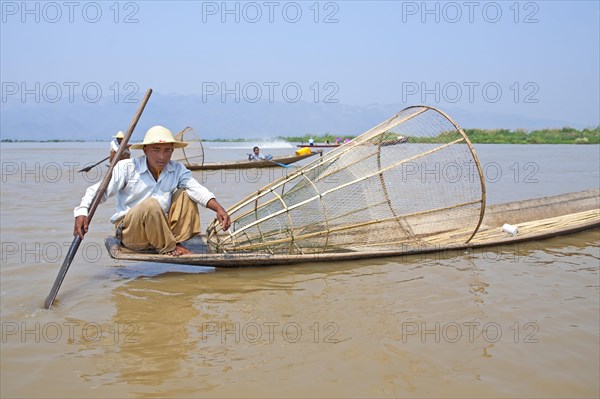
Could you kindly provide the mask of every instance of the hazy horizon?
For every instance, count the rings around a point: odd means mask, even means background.
[[[1,105],[0,137],[48,135],[52,138],[97,139],[126,128],[147,88],[155,91],[140,121],[140,132],[157,123],[175,130],[189,125],[214,137],[271,136],[334,133],[358,135],[409,105],[429,104],[446,112],[463,128],[525,129],[574,127],[579,129],[600,125],[600,2],[579,1],[464,2],[362,1],[284,2],[141,1],[111,2],[29,2],[1,1],[0,45]]]

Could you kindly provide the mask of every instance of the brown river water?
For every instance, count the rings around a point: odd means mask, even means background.
[[[214,397],[598,397],[600,368],[600,232],[596,230],[537,242],[465,252],[405,256],[385,259],[306,264],[268,268],[220,269],[111,260],[104,247],[103,238],[113,232],[108,220],[114,211],[114,198],[101,205],[73,262],[52,309],[41,309],[72,240],[73,210],[88,186],[100,180],[107,168],[103,164],[85,175],[75,171],[107,156],[108,143],[3,143],[1,147],[2,180],[1,191],[1,398]],[[553,145],[475,145],[486,174],[489,204],[582,190],[600,186],[600,146]],[[279,168],[256,171],[193,172],[196,177],[214,192],[226,208],[287,171]],[[216,161],[244,157],[254,143],[206,143],[207,160]],[[286,144],[262,144],[264,152],[278,156],[292,153],[296,149]],[[201,210],[203,229],[212,220],[211,211]]]

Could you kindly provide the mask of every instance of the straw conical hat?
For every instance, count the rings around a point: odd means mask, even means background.
[[[145,135],[144,139],[142,143],[133,144],[131,147],[133,149],[143,149],[144,146],[154,144],[163,144],[172,143],[174,148],[182,148],[188,145],[180,141],[175,140],[171,131],[163,126],[154,126],[147,131]]]

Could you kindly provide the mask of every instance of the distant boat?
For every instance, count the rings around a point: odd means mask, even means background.
[[[407,137],[399,135],[396,139],[389,139],[385,140],[380,143],[381,146],[387,146],[400,144],[405,143],[408,141],[408,138],[405,138]]]
[[[300,144],[296,146],[298,147],[302,147],[317,148],[329,148],[338,147],[343,144],[317,144],[311,145],[305,144],[307,145],[301,144]]]
[[[209,170],[232,169],[241,169],[262,168],[282,166],[286,166],[290,164],[305,159],[321,152],[312,152],[305,155],[299,155],[280,157],[275,157],[269,160],[253,161],[242,161],[218,163],[189,164],[184,162],[184,165],[190,170]]]

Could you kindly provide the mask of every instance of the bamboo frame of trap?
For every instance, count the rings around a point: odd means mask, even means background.
[[[255,220],[238,228],[233,232],[223,232],[215,219],[207,228],[207,243],[213,252],[240,252],[265,251],[273,253],[270,248],[274,245],[288,244],[290,254],[296,251],[302,255],[306,251],[297,245],[297,241],[323,236],[325,241],[320,250],[324,251],[328,246],[330,237],[334,234],[351,231],[363,227],[391,222],[397,224],[413,242],[419,242],[420,238],[415,235],[406,219],[468,206],[480,205],[479,216],[475,227],[465,235],[467,243],[474,237],[481,225],[485,212],[486,194],[484,177],[480,162],[469,139],[463,130],[452,118],[442,111],[430,106],[415,106],[406,108],[387,120],[357,137],[353,140],[329,152],[294,172],[275,181],[235,204],[228,211],[232,218],[232,225],[254,213]],[[387,185],[384,179],[384,172],[394,169],[402,165],[461,143],[466,144],[476,167],[479,178],[480,198],[448,206],[400,215],[394,210]],[[382,167],[382,143],[377,143],[377,169],[374,171],[320,192],[316,183],[308,176],[324,165],[329,165],[363,145],[373,143],[369,141],[427,112],[436,113],[451,124],[460,137],[431,149]],[[383,192],[384,201],[374,204],[368,204],[362,210],[387,203],[391,213],[390,217],[355,223],[342,226],[331,226],[332,219],[327,213],[327,209],[324,199],[337,191],[365,181],[378,176]],[[306,231],[308,226],[295,226],[290,212],[312,202],[317,202],[324,213],[323,227],[318,231]],[[284,197],[286,186],[297,180],[304,180],[312,187],[316,194],[311,197],[289,206]],[[278,217],[286,217],[289,228],[285,229],[287,237],[275,239],[270,239],[271,232],[261,230],[261,224]],[[259,210],[275,202],[280,202],[282,209],[263,217],[259,217]],[[248,242],[228,248],[227,243],[246,234]],[[259,242],[252,242],[253,238],[247,236],[247,231],[252,228],[256,228],[260,237]],[[406,243],[407,240],[370,244],[374,246]],[[355,213],[357,209],[352,209],[349,213],[335,216],[337,220]],[[352,163],[331,173],[338,173],[353,166]],[[274,196],[263,203],[259,204],[260,199],[268,195]],[[251,208],[238,215],[234,214],[247,207]],[[327,174],[317,175],[319,179],[328,178]],[[436,234],[438,243],[443,235]],[[367,153],[364,159],[370,158],[373,154]],[[273,234],[281,234],[280,230]],[[276,191],[281,189],[281,194]]]
[[[188,165],[195,164],[203,165],[205,157],[202,141],[193,128],[188,126],[174,136],[175,140],[188,143],[187,147],[175,149],[176,155],[176,160]],[[196,148],[198,144],[200,148]],[[199,158],[201,162],[197,162]]]

